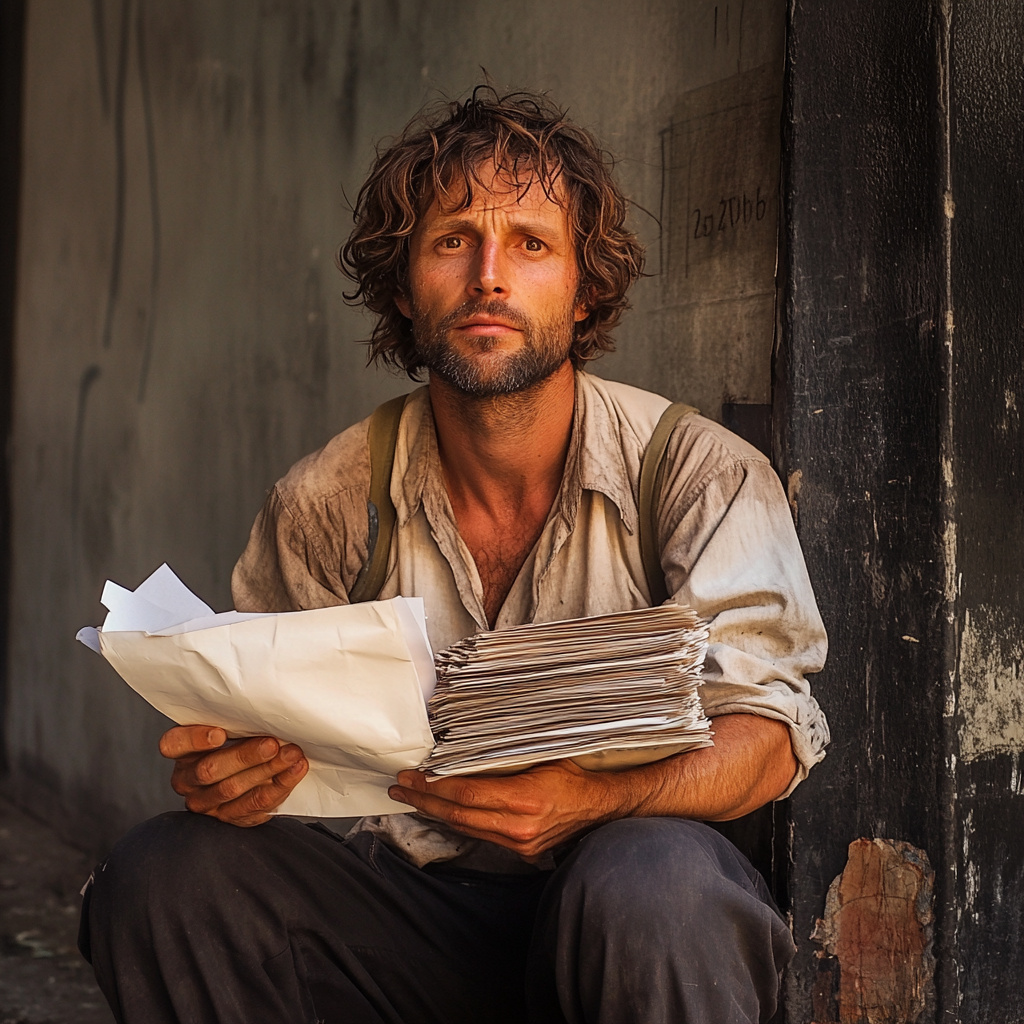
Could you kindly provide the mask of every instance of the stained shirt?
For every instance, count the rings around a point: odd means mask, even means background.
[[[664,479],[656,519],[662,566],[670,598],[692,607],[711,624],[701,695],[707,717],[752,712],[788,725],[798,768],[786,797],[823,756],[830,737],[826,720],[805,677],[822,669],[828,645],[782,486],[766,457],[711,419],[692,414],[678,421],[666,448]],[[644,451],[668,399],[578,371],[572,429],[561,486],[536,545],[526,559],[497,616],[494,629],[648,607],[650,602],[638,534],[639,474]],[[366,419],[333,438],[323,448],[299,461],[274,487],[259,514],[232,577],[233,599],[238,610],[280,612],[345,604],[354,581],[368,558],[370,465]],[[391,485],[397,519],[382,600],[400,595],[424,598],[429,638],[435,651],[488,627],[480,578],[471,554],[460,535],[443,480],[428,386],[411,393],[402,414]],[[473,867],[491,862],[506,871],[507,851],[408,814],[365,818],[358,827],[376,832],[417,864],[473,854]]]

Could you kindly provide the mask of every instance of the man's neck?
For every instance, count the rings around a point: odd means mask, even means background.
[[[511,586],[540,535],[560,487],[571,433],[575,398],[575,373],[567,361],[557,372],[528,391],[483,400],[469,396],[436,377],[431,380],[430,391],[444,482],[460,532],[476,563],[484,592],[484,609],[488,623],[493,626]]]
[[[530,495],[547,494],[549,509],[560,484],[571,432],[575,395],[575,374],[569,361],[553,374],[524,392],[487,398],[472,397],[435,377],[430,380],[430,394],[446,488],[454,504],[472,504],[493,514],[509,504],[531,503]]]

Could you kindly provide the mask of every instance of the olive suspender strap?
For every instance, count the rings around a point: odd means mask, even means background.
[[[406,396],[400,396],[379,406],[370,418],[368,440],[371,468],[370,499],[367,503],[369,525],[367,562],[357,577],[349,596],[351,603],[376,600],[385,582],[397,512],[391,498],[390,487],[400,422]],[[682,417],[699,411],[680,402],[669,406],[661,416],[643,456],[639,486],[639,531],[642,559],[653,606],[661,604],[668,597],[661,565],[657,533],[657,514],[664,474],[663,460],[672,431]]]
[[[698,413],[696,408],[680,403],[673,403],[665,410],[654,430],[643,457],[639,485],[638,526],[642,560],[650,594],[651,606],[661,605],[668,596],[661,564],[657,525],[657,516],[664,476],[664,457],[671,434],[677,422],[685,416]]]
[[[368,432],[368,441],[371,469],[370,492],[367,508],[369,524],[367,561],[357,577],[349,594],[349,601],[353,603],[376,600],[385,582],[396,518],[396,511],[390,492],[392,474],[401,417],[407,396],[402,395],[383,403],[371,415]]]

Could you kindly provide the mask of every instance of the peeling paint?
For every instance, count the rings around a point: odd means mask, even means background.
[[[1019,753],[1013,752],[1011,763],[1011,770],[1009,786],[1010,791],[1013,795],[1018,796],[1024,795],[1024,777],[1020,770],[1019,757]]]
[[[787,484],[787,498],[794,521],[798,526],[798,500],[802,484],[803,474],[801,470],[795,470],[789,474]]]
[[[943,549],[945,577],[944,597],[949,602],[954,602],[957,596],[957,543],[956,524],[951,520],[946,523],[943,533]]]
[[[973,909],[981,886],[980,869],[979,865],[973,862],[966,865],[965,878],[965,902],[967,906]]]
[[[849,844],[847,865],[828,890],[823,917],[818,920],[811,938],[822,947],[817,956],[824,961],[833,958],[833,967],[838,969],[838,993],[835,986],[835,972],[824,963],[815,1000],[815,1018],[821,1024],[914,1024],[934,1003],[933,979],[935,964],[932,949],[934,874],[925,852],[901,840],[860,838]]]
[[[966,610],[960,650],[960,756],[965,762],[1002,752],[1018,752],[1024,750],[1024,646],[1019,625],[1007,620],[1005,614],[982,605],[973,611]]]

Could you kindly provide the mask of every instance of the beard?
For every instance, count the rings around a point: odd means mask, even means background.
[[[496,300],[469,300],[453,311],[436,319],[414,305],[411,312],[416,350],[421,362],[430,372],[465,394],[479,398],[490,398],[524,391],[545,380],[563,365],[569,356],[574,336],[575,321],[570,307],[559,317],[538,323],[504,302]],[[449,336],[458,323],[475,314],[493,315],[509,323],[522,333],[523,344],[517,351],[486,360],[477,357],[497,349],[501,342],[498,337],[479,336],[472,339],[473,347],[469,353],[458,350]]]

